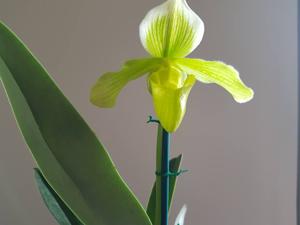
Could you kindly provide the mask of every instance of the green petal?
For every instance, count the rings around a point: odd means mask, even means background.
[[[186,109],[186,105],[189,93],[191,89],[195,82],[195,78],[191,75],[186,77],[183,82],[181,77],[185,77],[182,72],[173,67],[162,67],[157,71],[151,74],[148,81],[149,88],[153,98],[154,105],[154,109],[159,120],[163,128],[170,132],[174,132],[179,126],[184,116]]]
[[[174,61],[177,65],[177,66],[188,74],[191,74],[195,76],[197,80],[206,83],[215,83],[221,86],[229,92],[237,102],[242,103],[249,101],[253,98],[254,94],[253,90],[245,85],[241,79],[240,79],[238,71],[231,66],[219,61],[207,61],[199,59],[191,59],[185,58],[187,59],[174,59]]]
[[[184,221],[187,209],[186,205],[184,205],[180,211],[177,217],[176,216],[175,225],[184,225]]]
[[[106,73],[99,78],[94,86],[92,87],[90,95],[90,101],[95,105],[99,107],[113,107],[119,94],[124,86],[130,81],[138,78],[146,73],[150,72],[156,69],[159,65],[161,59],[155,58],[149,58],[145,59],[139,59],[131,60],[126,62],[121,70],[117,72],[110,72]]]
[[[143,20],[140,25],[140,38],[144,47],[152,56],[159,57],[184,57],[190,53],[198,46],[202,39],[204,32],[204,24],[197,14],[195,14],[187,4],[186,0],[167,0],[166,2],[150,10]]]

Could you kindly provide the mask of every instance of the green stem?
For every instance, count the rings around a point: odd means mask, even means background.
[[[162,191],[161,195],[162,201],[162,206],[161,210],[162,212],[162,216],[161,221],[162,225],[168,225],[168,217],[169,189],[169,152],[170,134],[165,130],[163,130],[162,147],[162,168],[161,172],[162,186]]]
[[[157,144],[156,167],[156,174],[157,172],[156,181],[156,212],[155,225],[168,225],[168,216],[169,194],[169,150],[170,134],[159,125],[158,130]]]

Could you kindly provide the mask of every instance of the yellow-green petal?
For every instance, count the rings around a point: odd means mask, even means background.
[[[162,67],[157,71],[149,75],[148,81],[149,89],[153,99],[154,109],[157,116],[163,128],[169,132],[174,132],[179,126],[184,116],[186,109],[186,105],[189,93],[191,89],[195,82],[194,76],[183,76],[181,71],[173,67]],[[183,81],[180,76],[186,77]]]
[[[98,79],[96,83],[92,88],[90,94],[90,101],[95,105],[99,107],[113,107],[119,94],[125,85],[130,81],[136,79],[145,74],[153,71],[158,68],[161,61],[161,59],[155,58],[149,58],[145,59],[139,59],[131,60],[126,62],[121,70],[116,72],[109,72],[104,74]]]
[[[197,80],[206,83],[213,83],[217,84],[221,86],[230,93],[237,102],[242,103],[249,101],[253,98],[254,94],[253,90],[245,85],[240,78],[239,73],[235,68],[222,62],[218,61],[207,61],[199,59],[193,59],[187,58],[185,59],[174,59],[174,61],[179,68],[184,71],[188,74],[191,74],[195,76]]]
[[[167,0],[166,2],[150,10],[143,20],[140,25],[140,38],[144,47],[152,56],[159,57],[184,57],[190,53],[198,46],[202,39],[204,32],[204,24],[197,14],[191,10],[186,1],[187,0]]]

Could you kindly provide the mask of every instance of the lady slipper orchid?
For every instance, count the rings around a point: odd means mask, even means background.
[[[120,92],[125,85],[130,81],[138,78],[147,73],[148,89],[153,98],[154,108],[156,114],[163,128],[169,132],[174,132],[179,126],[185,114],[188,95],[196,80],[206,83],[214,83],[221,86],[230,93],[237,102],[242,103],[246,102],[252,99],[254,94],[253,90],[247,87],[240,78],[238,71],[231,66],[219,61],[207,61],[200,59],[184,58],[196,48],[201,42],[204,32],[204,24],[197,14],[192,11],[185,0],[167,0],[166,2],[150,10],[141,23],[139,29],[140,37],[142,44],[152,57],[127,61],[121,70],[117,72],[108,72],[101,76],[93,87],[91,91],[90,99],[93,104],[100,107],[113,107]]]

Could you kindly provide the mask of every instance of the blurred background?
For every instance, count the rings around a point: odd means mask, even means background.
[[[188,206],[186,225],[296,225],[297,108],[297,0],[189,0],[190,7],[205,21],[206,31],[202,43],[190,56],[210,60],[221,60],[233,65],[238,69],[244,82],[255,90],[255,98],[247,104],[236,104],[229,94],[217,86],[197,83],[191,93],[185,118],[179,130],[172,137],[172,157],[183,152],[183,168],[190,170],[179,178],[171,213],[170,225],[174,223],[174,218],[184,203]],[[78,0],[0,0],[0,18],[17,33],[46,67],[66,95],[90,125],[107,148],[121,174],[145,206],[154,180],[156,129],[154,124],[146,124],[147,116],[153,113],[151,98],[147,91],[145,77],[130,83],[122,93],[115,108],[111,109],[98,109],[88,102],[89,89],[101,73],[111,70],[118,70],[123,62],[130,58],[147,56],[139,40],[138,25],[148,10],[161,3],[160,0],[141,1],[137,0],[82,1]],[[36,187],[32,169],[35,165],[16,125],[3,89],[0,89],[0,225],[31,225],[35,224],[52,225],[56,223],[43,204]]]

